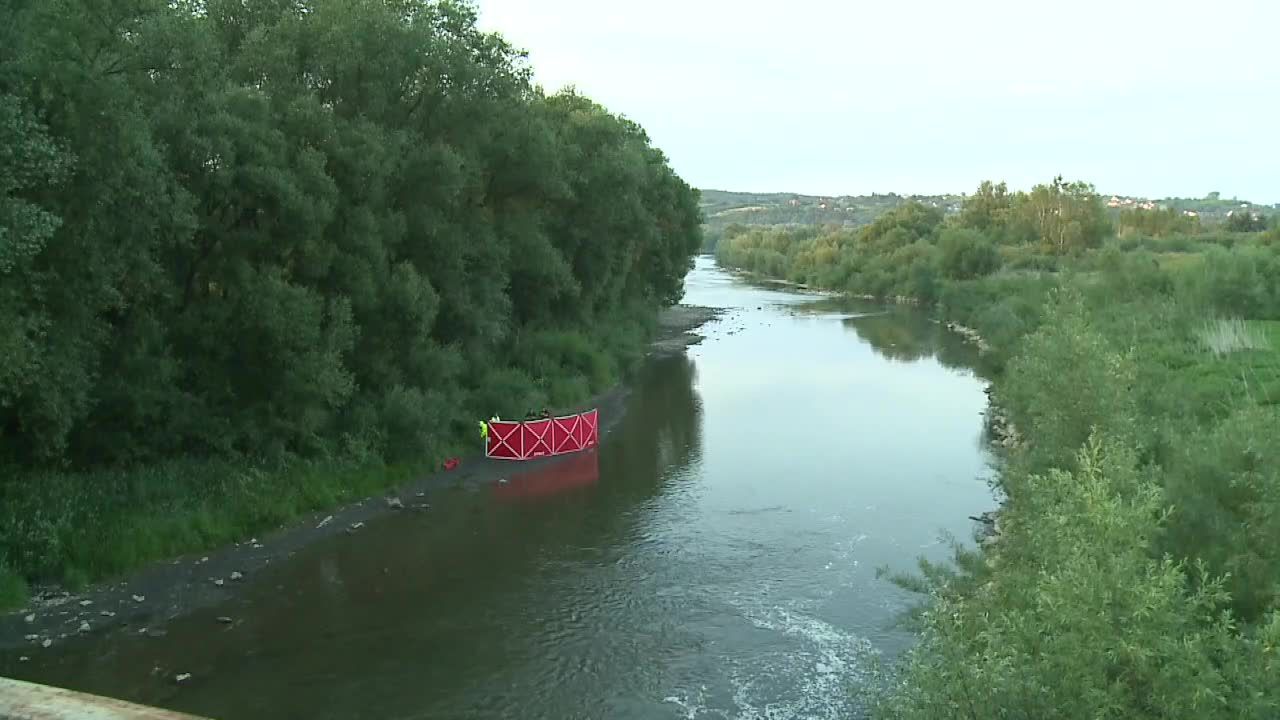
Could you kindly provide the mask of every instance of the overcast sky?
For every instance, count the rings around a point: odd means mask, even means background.
[[[550,92],[568,85],[641,124],[687,182],[702,188],[830,194],[962,192],[990,177],[1022,189],[1058,174],[1095,183],[1103,193],[1198,196],[1214,190],[1259,202],[1280,202],[1280,0],[1081,0],[1050,2],[1042,0],[798,0],[765,3],[749,0],[478,0],[482,24],[528,52],[538,82]]]

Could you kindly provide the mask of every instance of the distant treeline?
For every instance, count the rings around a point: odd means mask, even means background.
[[[390,480],[351,467],[404,459],[421,463],[474,438],[476,418],[584,401],[641,358],[657,309],[677,301],[701,235],[697,193],[678,177],[641,128],[570,91],[550,96],[533,86],[523,57],[498,35],[480,31],[470,2],[430,0],[5,0],[0,25],[0,606],[22,596],[20,579],[89,580],[164,555],[233,540],[310,507],[323,507]],[[302,458],[332,466],[270,474]]]

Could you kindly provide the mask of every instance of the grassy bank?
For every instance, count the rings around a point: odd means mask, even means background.
[[[24,577],[56,579],[72,589],[131,570],[149,562],[226,545],[275,528],[303,514],[348,503],[402,483],[436,464],[367,464],[309,461],[266,467],[223,460],[171,461],[141,468],[76,473],[51,471],[27,477],[6,492],[0,515],[10,567],[1,583],[7,590],[3,599],[10,608],[24,600]]]
[[[999,540],[976,551],[958,550],[953,565],[932,567],[906,584],[929,594],[920,621],[921,642],[887,682],[875,705],[880,718],[1276,717],[1280,704],[1280,456],[1280,243],[1276,233],[1205,228],[1192,235],[1147,236],[1107,223],[1097,198],[1085,185],[1053,183],[1024,196],[1003,194],[986,185],[950,220],[926,207],[903,208],[860,231],[749,229],[720,243],[717,254],[725,264],[855,294],[911,296],[982,335],[998,372],[993,396],[1026,441],[1006,452],[999,482],[1005,496]]]

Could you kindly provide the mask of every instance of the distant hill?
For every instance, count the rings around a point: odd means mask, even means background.
[[[700,191],[706,241],[704,249],[713,250],[726,227],[733,224],[783,226],[835,226],[854,227],[869,224],[885,213],[907,202],[916,201],[942,210],[947,214],[959,213],[966,194],[924,195],[901,195],[894,193],[850,196],[846,195],[816,196],[782,192],[760,193],[704,189]],[[1219,193],[1211,193],[1204,198],[1176,198],[1150,199],[1134,196],[1102,196],[1102,200],[1115,215],[1126,209],[1170,209],[1199,216],[1206,225],[1222,222],[1232,213],[1243,210],[1255,213],[1280,209],[1280,203],[1270,206],[1232,198],[1222,199]]]
[[[869,224],[884,213],[913,200],[953,213],[959,211],[964,196],[958,194],[905,196],[894,193],[856,196],[815,196],[792,193],[752,193],[704,189],[701,193],[701,207],[703,211],[708,250],[713,249],[725,227],[733,224],[798,226],[807,225],[829,225],[853,227]]]

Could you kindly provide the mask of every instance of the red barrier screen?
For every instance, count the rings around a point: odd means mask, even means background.
[[[581,451],[598,443],[598,413],[596,408],[580,414],[526,422],[497,421],[489,423],[489,432],[486,456],[499,459],[525,460],[552,455],[559,455]]]

